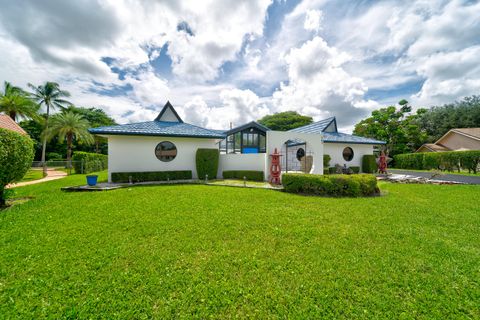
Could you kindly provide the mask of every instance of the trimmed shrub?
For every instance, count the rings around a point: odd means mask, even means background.
[[[219,157],[219,149],[205,149],[199,148],[196,152],[196,164],[197,174],[199,179],[204,179],[207,174],[209,179],[216,179],[218,169]]]
[[[137,182],[162,181],[177,180],[188,180],[192,179],[192,170],[186,170],[182,171],[167,171],[145,172],[112,172],[111,175],[112,182],[117,183],[130,183],[130,177],[132,178],[132,182],[136,183]]]
[[[330,174],[329,169],[330,168],[324,168],[323,173],[325,175]]]
[[[0,206],[4,206],[6,202],[5,187],[8,184],[22,179],[30,167],[31,167],[34,155],[34,146],[33,142],[29,137],[10,130],[0,128]]]
[[[263,171],[242,170],[231,170],[227,171],[223,171],[222,175],[224,179],[239,179],[243,180],[245,176],[247,180],[252,181],[264,181],[264,175]]]
[[[324,168],[328,168],[330,166],[331,156],[327,154],[324,154],[323,157],[323,166]]]
[[[378,168],[375,155],[364,155],[362,159],[362,172],[365,173],[373,173],[377,172]]]
[[[475,173],[478,171],[478,167],[480,163],[480,151],[452,151],[450,152],[437,152],[417,153],[396,155],[395,158],[396,168],[405,169],[409,169],[426,170],[437,169],[451,171],[464,169]]]
[[[360,167],[358,166],[352,166],[348,168],[352,171],[352,172],[356,174],[360,173]]]
[[[310,195],[344,197],[348,197],[371,196],[379,194],[376,177],[372,175],[361,174],[357,175],[332,175],[296,174],[284,174],[282,177],[282,183],[286,192]]]
[[[59,154],[54,152],[49,152],[51,153],[47,153],[46,157],[47,161],[54,160],[62,160],[62,155]]]
[[[96,172],[108,169],[108,156],[102,154],[83,152],[78,151],[73,153],[72,159],[74,168],[76,173],[82,173],[87,174],[92,172]]]
[[[336,174],[337,172],[337,168],[335,167],[330,167],[328,168],[329,174]]]

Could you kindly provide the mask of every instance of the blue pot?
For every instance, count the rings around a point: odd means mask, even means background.
[[[96,175],[88,175],[87,177],[86,175],[87,183],[90,186],[95,186],[97,184],[97,180],[98,176]]]

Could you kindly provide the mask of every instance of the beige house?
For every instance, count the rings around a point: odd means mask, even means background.
[[[461,128],[457,129],[451,129],[443,136],[439,140],[432,144],[425,144],[420,147],[416,152],[432,152],[455,151],[480,150],[480,128]]]

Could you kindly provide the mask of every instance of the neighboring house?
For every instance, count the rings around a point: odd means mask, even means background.
[[[324,120],[299,128],[284,132],[272,130],[254,121],[229,130],[213,130],[185,123],[168,101],[154,121],[88,129],[92,133],[108,138],[109,172],[109,182],[112,172],[134,172],[191,170],[194,178],[198,178],[196,171],[195,155],[198,148],[218,148],[220,153],[218,177],[221,177],[224,170],[247,170],[264,171],[265,180],[269,178],[270,156],[276,148],[282,155],[282,171],[299,171],[319,174],[323,174],[323,154],[330,154],[332,166],[336,164],[361,167],[362,156],[366,154],[373,154],[374,146],[386,144],[382,141],[350,135],[338,132],[335,117]]]
[[[27,135],[27,132],[21,127],[9,116],[4,114],[0,114],[0,128],[2,128],[17,132],[24,135]]]
[[[436,142],[432,144],[425,144],[420,147],[416,152],[431,152],[454,151],[480,150],[480,128],[459,128],[455,129],[450,130]]]

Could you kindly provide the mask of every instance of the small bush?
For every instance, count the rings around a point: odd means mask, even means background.
[[[132,182],[136,183],[137,182],[160,181],[179,180],[188,180],[192,179],[192,171],[188,170],[182,171],[168,171],[146,172],[113,172],[111,175],[112,182],[117,183],[130,183],[130,177],[132,178]]]
[[[219,157],[219,149],[205,149],[199,148],[201,149],[197,149],[196,156],[196,164],[197,174],[199,179],[204,179],[207,174],[209,179],[216,179],[218,169]]]
[[[331,174],[329,172],[329,169],[328,168],[324,168],[323,173],[325,175]]]
[[[323,166],[324,168],[328,168],[330,166],[331,156],[327,154],[324,154],[323,157]]]
[[[358,166],[352,166],[348,168],[352,171],[352,172],[356,174],[360,173],[360,167]]]
[[[108,167],[108,156],[102,154],[83,152],[78,151],[74,153],[72,159],[74,168],[76,173],[82,173],[86,174],[99,171],[106,170]]]
[[[29,137],[10,130],[0,128],[0,206],[4,206],[5,204],[6,197],[4,193],[5,187],[8,184],[16,181],[22,179],[32,164],[34,153],[34,147],[33,142]]]
[[[337,168],[335,167],[330,167],[328,168],[329,174],[335,174],[337,170]]]
[[[365,173],[373,173],[377,172],[378,167],[377,166],[376,159],[375,155],[364,155],[362,159],[362,172]]]
[[[282,177],[282,183],[286,192],[310,195],[345,197],[374,196],[379,194],[376,177],[372,175],[361,174],[357,175],[331,175],[295,174],[284,174]]]
[[[62,155],[59,154],[54,152],[49,152],[51,153],[47,153],[46,157],[47,161],[56,160],[62,160]]]
[[[230,170],[228,171],[223,171],[223,175],[222,173],[224,179],[239,179],[243,180],[244,176],[249,181],[264,181],[264,175],[263,171],[240,170]]]

